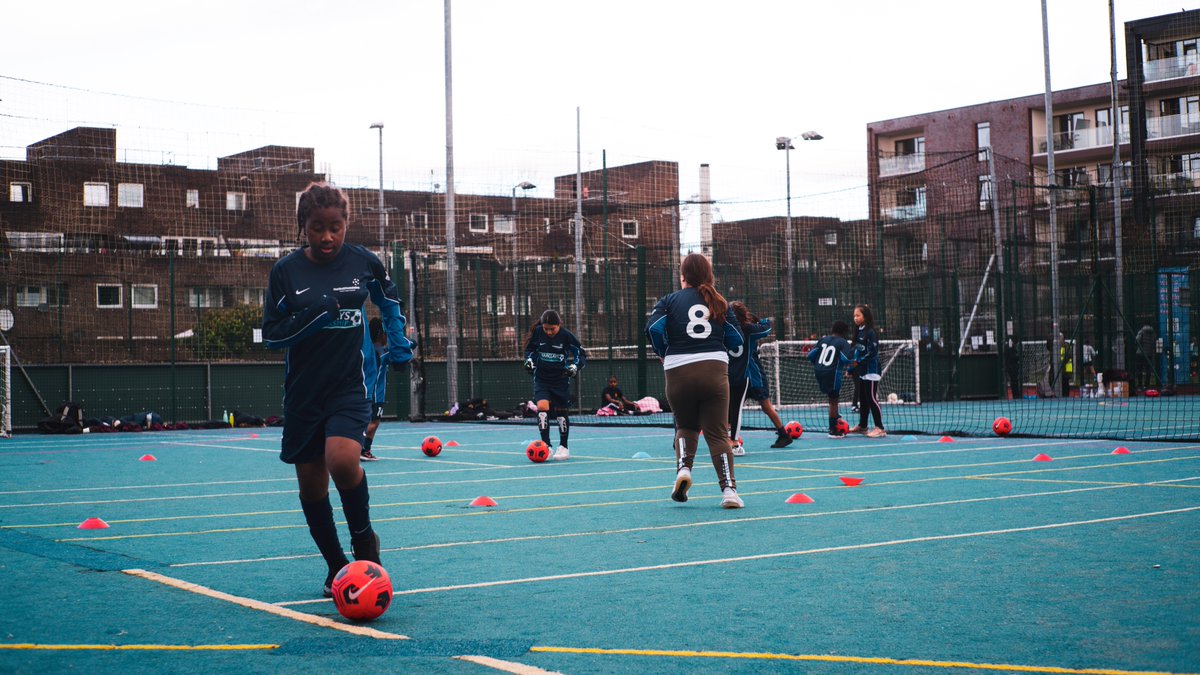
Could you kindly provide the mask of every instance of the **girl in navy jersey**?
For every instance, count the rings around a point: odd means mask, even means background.
[[[736,490],[733,455],[729,437],[728,414],[729,397],[728,352],[737,349],[744,341],[726,301],[716,289],[711,264],[705,256],[693,252],[685,257],[680,266],[680,290],[663,297],[655,306],[647,324],[646,331],[652,346],[663,362],[666,384],[666,395],[675,417],[676,432],[674,442],[677,461],[677,473],[671,499],[685,503],[692,481],[692,471],[700,434],[703,430],[722,493],[722,508],[740,508],[745,505]]]
[[[533,377],[533,392],[538,412],[538,426],[542,441],[550,447],[549,415],[554,412],[558,426],[560,442],[552,457],[556,461],[569,459],[568,439],[570,426],[568,415],[571,403],[570,389],[571,379],[576,376],[584,364],[584,354],[579,339],[563,327],[560,315],[555,310],[546,310],[541,316],[539,322],[531,328],[524,350],[526,356],[524,366]]]
[[[743,346],[730,352],[729,374],[731,391],[729,413],[730,430],[734,456],[745,456],[744,445],[739,438],[741,428],[742,408],[747,398],[756,401],[775,427],[777,436],[771,447],[781,448],[791,444],[793,440],[784,430],[782,421],[770,400],[770,395],[763,377],[758,355],[758,342],[769,335],[772,329],[771,319],[757,317],[741,302],[735,301],[729,304],[745,341]]]
[[[871,309],[868,305],[857,305],[854,310],[853,318],[856,328],[855,336],[853,341],[854,351],[852,366],[860,406],[859,411],[860,421],[849,433],[862,433],[871,438],[883,437],[887,435],[882,422],[881,409],[877,399],[878,384],[881,378],[880,362],[878,357],[879,347]],[[872,417],[876,426],[867,432],[868,417]]]
[[[370,418],[370,387],[365,377],[366,360],[375,358],[363,306],[368,297],[379,308],[388,344],[387,358],[379,367],[411,360],[411,345],[404,335],[405,322],[396,288],[379,259],[364,247],[345,243],[349,216],[347,198],[337,187],[314,182],[301,194],[297,208],[298,225],[308,244],[279,260],[272,268],[264,304],[263,336],[267,348],[285,349],[284,420],[280,459],[295,466],[301,504],[310,532],[328,567],[323,594],[330,596],[333,576],[348,562],[339,539],[328,492],[330,478],[338,489],[351,537],[354,558],[380,563],[380,542],[370,523],[368,482],[359,462],[360,450]]]

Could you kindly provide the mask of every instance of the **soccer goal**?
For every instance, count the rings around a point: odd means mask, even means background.
[[[760,345],[759,354],[764,380],[771,388],[774,402],[777,408],[817,407],[826,406],[829,400],[817,387],[812,364],[807,358],[808,352],[816,346],[816,340],[766,342]],[[920,376],[920,356],[915,342],[911,340],[881,340],[879,354],[882,376],[878,390],[878,399],[881,405],[915,405],[921,403]],[[841,402],[846,403],[853,399],[853,384],[847,377],[841,390]]]

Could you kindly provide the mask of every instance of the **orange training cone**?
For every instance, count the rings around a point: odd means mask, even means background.
[[[815,502],[812,498],[802,493],[796,493],[785,500],[785,503],[792,504],[808,504]]]
[[[149,454],[147,454],[140,457],[139,461],[144,462],[151,462],[156,461],[156,457]]]
[[[939,439],[938,443],[948,443],[955,442],[953,438],[948,436],[944,436]]]
[[[459,443],[455,441],[450,441],[445,444],[445,447],[459,447]]]
[[[1113,450],[1111,454],[1116,455],[1127,455],[1132,453],[1127,447],[1121,446]]]
[[[486,496],[480,496],[471,502],[469,506],[478,507],[493,507],[497,506],[497,502],[491,498]]]
[[[862,478],[847,477],[843,476],[839,479],[847,486],[851,486],[851,487],[860,485],[864,479]]]
[[[1033,459],[1033,461],[1040,462],[1048,462],[1053,461],[1051,457],[1045,454],[1037,454]]]
[[[109,525],[104,521],[102,519],[93,517],[94,518],[89,518],[82,522],[76,529],[87,530],[108,529]]]

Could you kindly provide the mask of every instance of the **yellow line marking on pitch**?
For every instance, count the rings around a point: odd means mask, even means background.
[[[278,649],[281,645],[273,644],[213,645],[164,645],[142,644],[135,645],[67,644],[0,644],[0,650],[68,651],[237,651],[270,650]]]
[[[406,636],[363,626],[341,623],[326,618],[300,612],[257,600],[233,595],[211,589],[207,587],[140,569],[126,569],[123,573],[163,584],[168,586],[275,615],[318,626],[376,639],[404,640],[411,639]]]
[[[1190,675],[1181,673],[1175,674],[1159,671],[1137,671],[1101,668],[1068,668],[1049,666],[1032,666],[915,659],[897,659],[882,657],[868,657],[821,655],[803,655],[750,652],[746,653],[709,651],[575,648],[532,646],[529,651],[539,653],[679,657],[688,658],[712,658],[781,661],[793,661],[864,664],[985,670],[1032,673],[1048,673],[1068,675]]]
[[[517,675],[561,675],[556,671],[549,671],[523,664],[501,660],[486,656],[468,655],[451,657],[454,659],[468,662]]]

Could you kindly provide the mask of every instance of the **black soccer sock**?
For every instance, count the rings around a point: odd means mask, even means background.
[[[544,411],[538,411],[538,427],[541,439],[549,448],[550,445],[550,433],[549,428],[548,413]]]
[[[345,490],[339,489],[343,510],[351,533],[352,541],[371,534],[372,528],[369,513],[369,490],[365,471],[360,482],[356,487]]]
[[[370,453],[373,441],[373,437],[366,437],[363,444],[362,451],[363,454]]]
[[[311,502],[300,499],[301,506],[312,537],[328,566],[332,570],[339,570],[349,562],[341,546],[328,493],[323,499]]]
[[[569,417],[565,414],[562,414],[557,417],[558,427],[560,435],[560,445],[564,447],[568,447],[568,439],[570,427]]]

